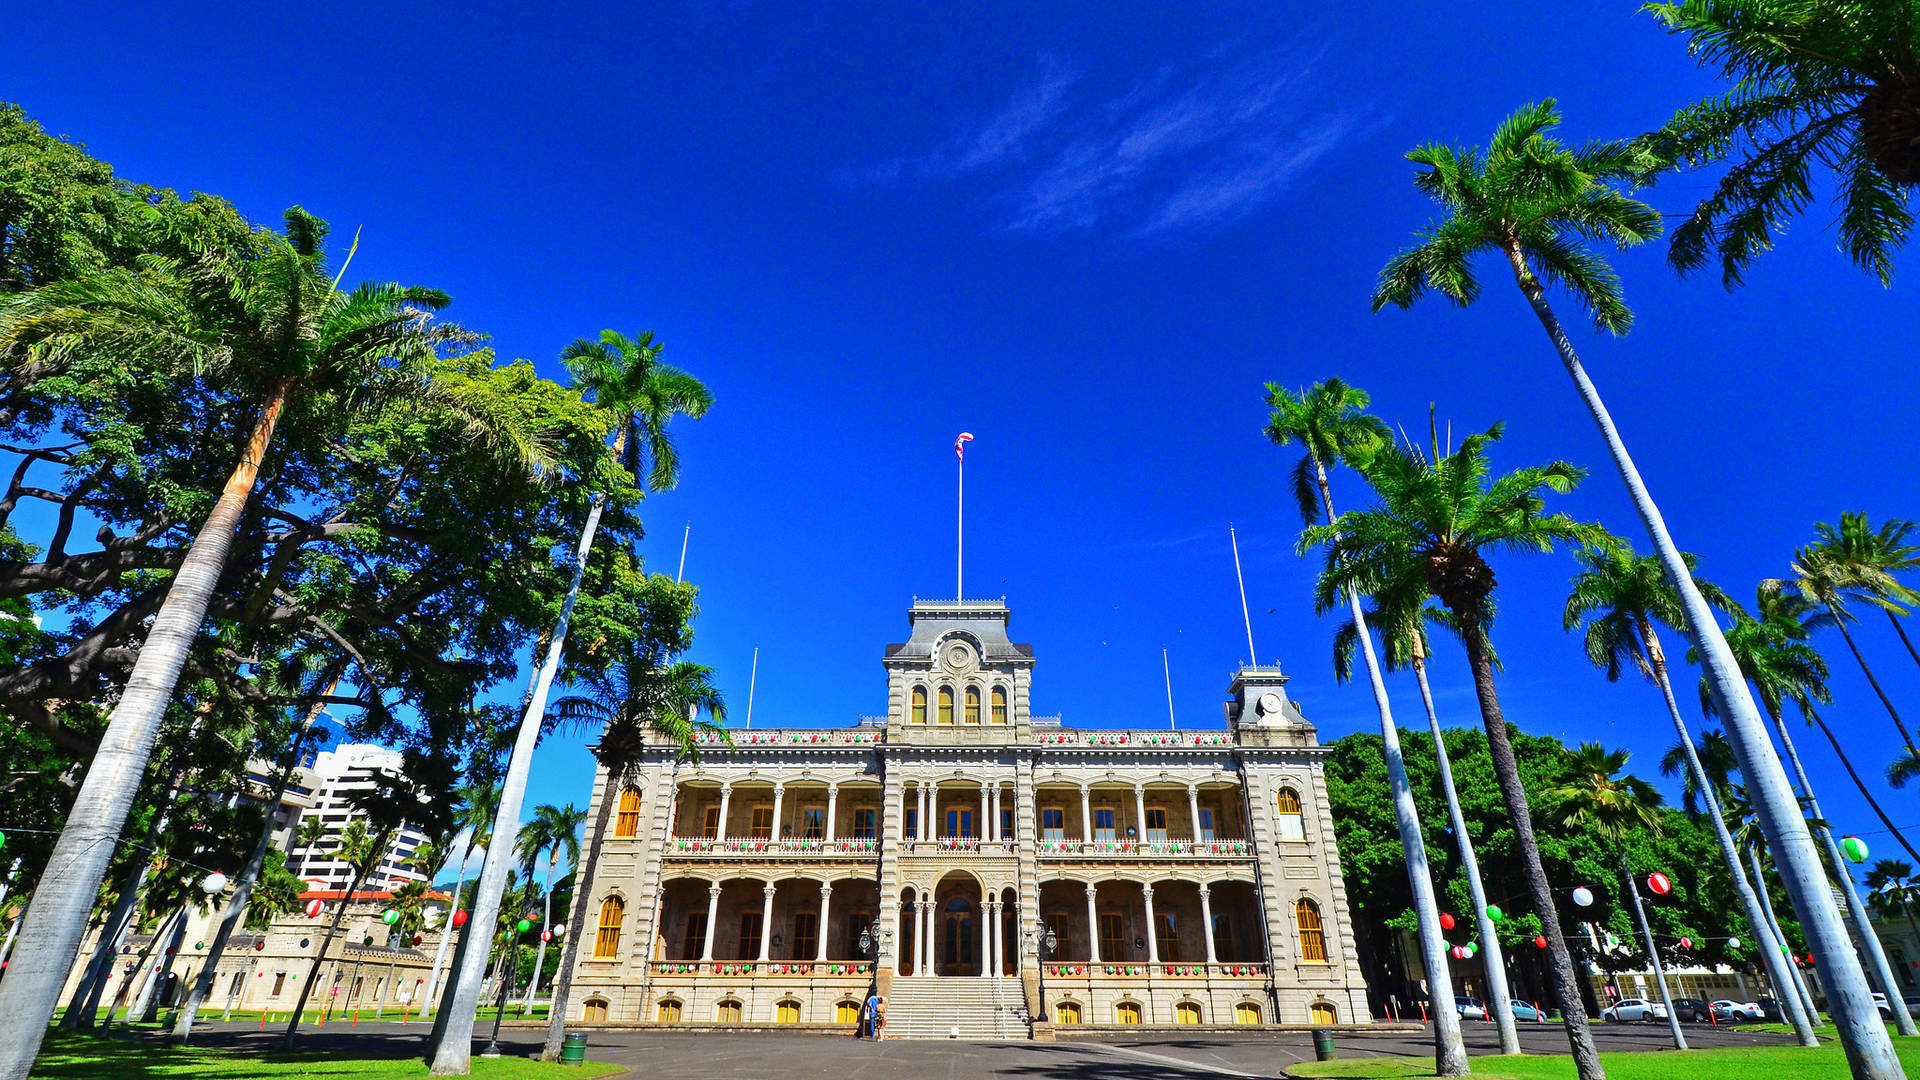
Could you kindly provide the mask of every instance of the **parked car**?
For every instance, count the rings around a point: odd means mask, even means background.
[[[1769,997],[1762,997],[1755,1002],[1761,1007],[1765,1019],[1774,1022],[1786,1022],[1786,1016],[1782,1003],[1777,999]]]
[[[1457,996],[1455,1000],[1457,1009],[1461,1019],[1488,1020],[1489,1016],[1486,1006],[1477,999],[1469,996]]]
[[[1542,1018],[1541,1012],[1528,1002],[1512,999],[1509,1003],[1511,1012],[1516,1021],[1539,1022]]]
[[[1690,998],[1678,998],[1671,1001],[1673,1014],[1683,1022],[1709,1023],[1713,1018],[1713,1007],[1705,1000]]]
[[[1601,1015],[1602,1021],[1633,1022],[1650,1022],[1667,1019],[1668,1013],[1665,1005],[1660,1002],[1637,998],[1625,998],[1603,1010]]]
[[[1712,1006],[1714,1018],[1721,1022],[1742,1022],[1763,1020],[1767,1014],[1765,1010],[1758,1002],[1741,1002],[1725,999],[1713,1001]]]
[[[1886,997],[1883,993],[1876,992],[1872,995],[1876,1006],[1883,1019],[1890,1019],[1893,1014]],[[1909,1016],[1920,1017],[1920,1005],[1903,1000],[1901,1004],[1906,1010]]]

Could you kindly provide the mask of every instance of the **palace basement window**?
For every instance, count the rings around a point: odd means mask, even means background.
[[[682,1019],[682,1003],[674,999],[666,999],[659,1003],[657,1014],[657,1022],[664,1023],[680,1023]]]

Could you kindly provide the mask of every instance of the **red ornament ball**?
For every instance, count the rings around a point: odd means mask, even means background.
[[[1681,937],[1679,944],[1682,949],[1689,949],[1693,948],[1693,943],[1690,937]]]
[[[540,938],[543,943],[552,941],[552,931],[543,931],[540,936]]]
[[[423,941],[423,935],[416,934],[412,939],[412,944],[416,946],[420,945]]]
[[[1548,947],[1548,941],[1543,935],[1535,937],[1534,942],[1536,948],[1544,950]]]
[[[1451,930],[1455,927],[1456,923],[1454,916],[1450,913],[1442,913],[1439,917],[1439,923],[1443,930]]]
[[[456,910],[452,917],[452,924],[456,927],[463,927],[468,920],[468,913],[463,910]]]
[[[266,944],[264,938],[256,941],[254,947],[255,951],[263,951]]]
[[[308,918],[318,918],[324,909],[323,901],[319,899],[312,899],[306,906],[305,911]]]
[[[1656,871],[1649,875],[1647,881],[1649,889],[1656,895],[1666,895],[1671,892],[1672,886],[1668,877],[1662,873]]]

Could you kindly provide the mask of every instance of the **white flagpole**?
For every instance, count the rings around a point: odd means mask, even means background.
[[[1240,597],[1249,648],[1249,666],[1257,666],[1257,655],[1254,651],[1254,646],[1244,588],[1244,579],[1237,550],[1237,537],[1230,522],[1230,538]]]
[[[679,566],[676,572],[676,583],[680,583],[683,577],[691,526],[689,521],[683,534],[683,547],[680,555]]]
[[[750,677],[749,696],[746,722],[745,726],[750,729],[753,709],[755,685],[757,681],[757,662],[758,648],[755,646]]]
[[[1163,674],[1166,680],[1167,698],[1168,702],[1170,730],[1177,730],[1177,725],[1174,714],[1173,697],[1171,692],[1170,673],[1167,658],[1167,650],[1163,647]]]
[[[964,507],[964,455],[959,453],[957,468],[956,594],[956,601],[964,600],[963,579]]]

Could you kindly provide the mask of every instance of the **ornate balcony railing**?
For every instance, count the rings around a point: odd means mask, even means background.
[[[1184,857],[1207,858],[1247,858],[1252,856],[1251,842],[1241,838],[1201,840],[1181,838],[1143,841],[1123,839],[1086,841],[1082,839],[1042,839],[1037,846],[1042,857]]]
[[[1129,963],[1051,962],[1045,965],[1045,973],[1050,978],[1100,977],[1173,978],[1258,978],[1267,975],[1267,965],[1263,963]]]
[[[761,745],[870,745],[881,742],[882,732],[870,727],[848,729],[825,729],[742,731],[731,732],[734,747]],[[718,733],[699,733],[694,740],[699,745],[724,745],[727,739]]]
[[[1045,745],[1167,747],[1222,747],[1234,745],[1234,738],[1226,732],[1193,732],[1112,730],[1106,731],[1063,728],[1036,734],[1035,742]]]
[[[654,966],[655,974],[664,976],[681,975],[693,976],[712,975],[735,977],[810,975],[842,975],[855,976],[871,974],[872,962],[837,961],[817,962],[785,961],[767,962],[727,961],[723,962],[657,962]]]
[[[789,857],[871,856],[878,852],[878,841],[872,838],[827,840],[823,839],[726,839],[673,837],[669,842],[669,856]]]

